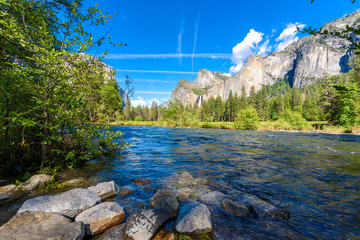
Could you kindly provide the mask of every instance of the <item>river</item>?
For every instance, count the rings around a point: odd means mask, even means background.
[[[259,217],[237,218],[227,214],[219,208],[211,208],[215,231],[215,239],[359,239],[360,235],[360,135],[289,132],[248,131],[213,129],[197,129],[127,126],[112,127],[113,131],[121,131],[125,133],[125,140],[132,144],[122,157],[102,160],[102,167],[94,169],[88,167],[86,170],[90,175],[97,176],[102,180],[114,180],[120,186],[133,184],[134,179],[142,177],[149,178],[155,183],[151,187],[155,189],[165,187],[164,179],[172,174],[186,171],[197,177],[209,180],[209,188],[226,194],[228,198],[235,200],[243,193],[254,195],[272,204],[281,210],[287,217]],[[145,190],[135,192],[130,199],[117,198],[116,200],[127,209],[138,208],[148,208],[148,200],[154,193]]]

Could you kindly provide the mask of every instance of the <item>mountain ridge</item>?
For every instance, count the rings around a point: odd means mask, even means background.
[[[179,81],[177,88],[172,91],[171,101],[180,103],[184,105],[192,105],[199,101],[200,98],[205,101],[212,97],[220,96],[224,100],[226,100],[230,92],[240,95],[243,86],[248,94],[253,85],[256,91],[260,90],[263,85],[271,85],[286,78],[292,87],[301,88],[315,83],[326,75],[331,76],[347,72],[351,69],[349,65],[352,52],[349,41],[338,37],[324,36],[318,35],[316,36],[308,36],[300,38],[286,47],[283,51],[277,52],[273,52],[264,57],[255,54],[248,57],[245,63],[238,73],[233,76],[228,77],[222,73],[214,72],[204,69],[200,69],[197,77],[194,82],[183,80]],[[360,24],[360,11],[358,10],[342,18],[334,20],[323,25],[323,29],[327,29],[331,30],[342,29],[347,25],[352,26],[356,26]]]

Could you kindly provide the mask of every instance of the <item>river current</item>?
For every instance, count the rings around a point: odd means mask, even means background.
[[[186,171],[195,177],[208,180],[209,188],[226,194],[229,199],[237,200],[243,193],[253,195],[276,206],[285,215],[274,217],[252,217],[242,218],[234,217],[217,208],[211,208],[215,231],[214,239],[360,239],[360,135],[286,132],[225,130],[219,129],[197,129],[127,126],[112,127],[112,131],[121,131],[125,133],[124,140],[131,144],[130,148],[123,152],[122,157],[101,160],[100,167],[86,169],[87,173],[105,180],[114,180],[119,186],[132,185],[135,178],[145,177],[153,180],[153,185],[148,188],[158,189],[164,187],[164,179],[172,174]],[[128,210],[135,208],[148,208],[149,200],[154,193],[148,190],[137,191],[129,198],[116,197],[116,200]]]

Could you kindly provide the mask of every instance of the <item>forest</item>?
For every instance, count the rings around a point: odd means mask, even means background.
[[[225,102],[219,95],[216,99],[212,97],[208,100],[193,106],[184,106],[175,102],[170,102],[168,106],[161,108],[154,101],[151,107],[146,106],[130,107],[130,101],[125,105],[124,116],[126,121],[157,121],[166,125],[205,127],[213,127],[243,129],[256,129],[261,128],[279,130],[309,130],[323,126],[334,126],[343,127],[348,132],[356,131],[360,125],[360,94],[359,55],[354,55],[352,62],[352,69],[349,73],[345,73],[333,76],[325,76],[316,83],[302,88],[291,87],[291,84],[286,78],[272,85],[264,86],[257,93],[253,86],[248,95],[243,87],[240,95],[230,93]]]

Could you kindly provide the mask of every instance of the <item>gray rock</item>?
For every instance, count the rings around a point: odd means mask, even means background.
[[[6,204],[15,200],[21,197],[22,193],[22,191],[15,185],[6,185],[8,186],[4,186],[0,187],[0,206]]]
[[[260,199],[254,196],[253,196],[245,194],[241,197],[241,200],[243,203],[248,205],[252,207],[257,215],[260,217],[263,217],[268,215],[272,215],[277,212],[277,208],[271,204]]]
[[[199,202],[207,204],[211,204],[215,205],[220,204],[222,200],[226,197],[226,195],[218,191],[211,191],[199,197],[198,200]]]
[[[177,199],[174,194],[170,191],[165,189],[161,189],[156,192],[156,193],[149,201],[151,209],[152,208],[162,208],[166,209],[170,212],[172,217],[175,217],[177,214],[179,207],[179,205]]]
[[[124,197],[129,195],[133,193],[134,192],[134,188],[133,188],[130,186],[123,186],[125,187],[121,187],[120,192],[120,196],[123,196]]]
[[[91,208],[86,210],[78,215],[75,219],[76,222],[83,222],[85,225],[86,235],[96,235],[103,232],[112,227],[121,223],[121,222],[125,217],[124,209],[115,202],[103,202]]]
[[[116,196],[119,190],[118,186],[116,185],[114,181],[109,181],[111,182],[104,182],[100,183],[95,186],[90,187],[87,189],[95,193],[103,200],[110,197],[115,196]]]
[[[97,240],[125,240],[125,237],[123,231],[125,224],[119,224],[121,225],[117,225],[109,229],[100,236]]]
[[[124,234],[131,239],[136,240],[148,240],[152,238],[160,229],[163,225],[171,216],[169,212],[165,209],[151,209],[153,210],[148,210],[136,212],[131,214],[126,222],[124,230]]]
[[[189,203],[184,205],[180,210],[179,215],[176,221],[175,226],[175,231],[184,234],[198,234],[210,232],[212,231],[211,215],[209,210],[204,204],[197,203]]]
[[[83,211],[92,207],[101,202],[101,200],[96,194],[89,190],[78,188],[60,194],[43,196],[33,198],[26,201],[24,203],[18,211],[18,213],[28,211],[35,212],[39,211],[46,212],[55,212],[60,213],[71,218],[73,218]]]
[[[84,224],[80,222],[71,222],[71,220],[58,213],[30,212],[23,212],[16,215],[7,223],[0,227],[0,239],[13,240],[22,240],[26,239],[39,240],[47,239],[68,240],[78,240],[83,239],[85,231],[84,230]]]
[[[233,201],[229,199],[224,199],[221,205],[225,212],[226,211],[228,213],[238,217],[247,217],[251,214],[248,208],[245,206],[239,203]]]
[[[87,179],[81,178],[75,178],[77,179],[73,179],[60,183],[63,185],[70,186],[79,185],[83,184],[86,180]]]
[[[264,85],[271,85],[287,78],[290,84],[298,88],[304,87],[317,82],[327,75],[331,76],[350,71],[349,63],[352,51],[348,40],[334,36],[323,36],[319,35],[300,38],[285,48],[281,49],[277,52],[273,52],[264,57],[257,55],[251,55],[235,75],[227,78],[223,75],[203,69],[199,70],[198,75],[194,82],[179,80],[177,87],[172,92],[171,101],[180,103],[185,106],[193,106],[198,100],[201,95],[204,102],[213,97],[220,96],[223,101],[227,100],[230,90],[234,94],[240,95],[243,86],[248,95],[252,86],[258,92]],[[357,11],[350,15],[325,24],[323,29],[340,30],[344,29],[346,25],[356,28],[359,26],[360,11]],[[357,41],[360,37],[355,35]]]
[[[50,183],[53,180],[51,176],[44,174],[38,174],[40,175],[35,175],[31,177],[31,178],[24,182],[24,190],[28,190],[29,191],[37,189],[41,187],[46,184]]]

